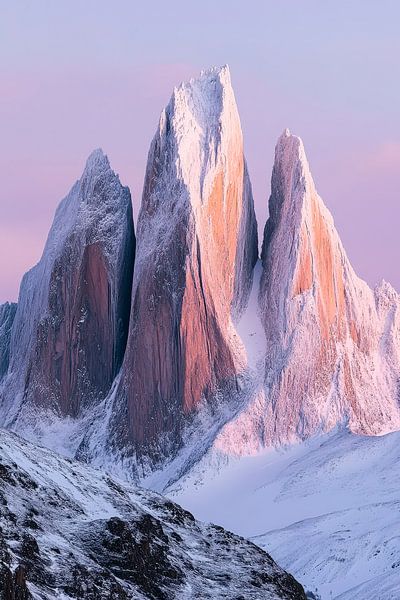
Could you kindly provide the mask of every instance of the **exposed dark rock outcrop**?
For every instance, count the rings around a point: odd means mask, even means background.
[[[0,306],[0,381],[4,377],[8,370],[9,362],[9,353],[10,347],[11,331],[15,316],[17,307],[17,303],[12,303],[6,302]]]
[[[237,599],[306,600],[303,588],[295,579],[277,566],[269,555],[252,543],[219,527],[200,523],[189,513],[163,497],[117,480],[77,462],[64,459],[45,449],[36,447],[4,430],[0,430],[0,491],[1,513],[0,548],[0,600],[19,600],[64,598],[94,600],[126,600],[130,599],[179,600],[183,598],[222,599]],[[34,520],[35,527],[27,525]]]

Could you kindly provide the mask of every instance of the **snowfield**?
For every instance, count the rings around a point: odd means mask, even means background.
[[[206,457],[189,476],[169,491],[169,496],[194,513],[197,518],[212,521],[251,539],[272,554],[277,561],[303,583],[306,589],[313,591],[317,588],[322,600],[398,600],[400,596],[400,433],[396,432],[380,437],[357,436],[347,431],[332,433],[286,449],[266,451],[258,456],[235,459],[213,455]]]

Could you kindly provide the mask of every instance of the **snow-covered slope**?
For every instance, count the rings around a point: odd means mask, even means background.
[[[176,485],[169,495],[201,520],[210,520],[251,539],[271,553],[280,564],[294,574],[309,591],[318,588],[322,600],[397,600],[400,596],[400,431],[378,437],[358,436],[342,429],[283,450],[266,450],[257,456],[234,459],[216,468],[216,460],[200,463],[188,478]]]
[[[241,352],[241,345],[233,326],[233,318],[241,313],[246,305],[251,285],[253,267],[257,257],[257,232],[251,189],[244,158],[242,133],[228,67],[205,71],[197,78],[176,88],[168,105],[162,113],[157,131],[150,148],[142,201],[137,228],[137,249],[133,282],[131,319],[127,348],[120,378],[115,392],[110,429],[113,444],[122,448],[132,445],[139,462],[150,459],[154,464],[176,454],[183,444],[184,429],[205,402],[210,406],[226,403],[238,392],[238,376],[246,367]]]
[[[122,361],[127,336],[134,251],[134,239],[132,211],[129,189],[122,186],[102,150],[96,150],[89,157],[83,175],[59,206],[40,262],[25,275],[21,284],[18,306],[12,328],[9,370],[1,392],[1,423],[23,432],[40,425],[41,413],[49,412],[66,417],[77,417],[85,409],[106,396]]]
[[[59,457],[48,450],[36,447],[4,430],[0,430],[0,491],[1,513],[0,546],[0,597],[5,600],[24,599],[45,600],[79,598],[90,600],[111,599],[119,600],[138,599],[179,600],[190,599],[239,598],[273,600],[305,600],[304,590],[295,580],[276,565],[269,555],[255,545],[216,526],[202,524],[177,505],[160,496],[111,478],[107,474]]]

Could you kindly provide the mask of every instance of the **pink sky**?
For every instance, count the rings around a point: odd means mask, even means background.
[[[137,215],[148,148],[162,108],[168,100],[174,85],[211,65],[229,63],[241,117],[260,230],[264,227],[275,141],[285,127],[303,138],[318,190],[332,212],[346,248],[357,272],[373,285],[385,277],[400,290],[398,226],[400,214],[400,84],[396,74],[400,43],[396,25],[400,20],[400,8],[396,1],[371,2],[323,3],[312,0],[291,4],[291,10],[276,2],[203,2],[200,8],[190,8],[182,1],[141,7],[124,0],[115,3],[71,0],[52,3],[41,0],[31,3],[16,0],[5,7],[0,22],[0,301],[17,299],[19,283],[23,273],[39,259],[56,206],[81,173],[87,156],[95,147],[102,147],[124,183],[130,186]]]

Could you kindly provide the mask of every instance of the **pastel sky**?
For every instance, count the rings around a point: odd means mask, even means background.
[[[275,141],[286,126],[303,139],[317,188],[333,215],[355,270],[372,285],[385,278],[400,290],[400,242],[398,233],[400,218],[400,89],[399,67],[400,47],[400,2],[396,0],[246,0],[202,0],[195,2],[177,0],[145,2],[133,0],[0,0],[0,301],[17,300],[20,278],[40,257],[55,208],[79,176],[91,149],[102,147],[123,182],[131,187],[136,215],[139,207],[147,152],[161,110],[169,98],[174,85],[209,66],[229,63],[241,117],[260,230],[265,224]]]

